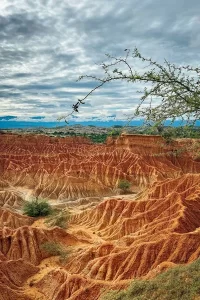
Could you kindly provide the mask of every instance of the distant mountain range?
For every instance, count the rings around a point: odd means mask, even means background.
[[[94,126],[107,127],[111,127],[115,125],[119,125],[124,126],[128,124],[128,121],[112,121],[112,120],[105,122],[107,121],[95,121],[75,122],[69,122],[69,124],[68,124],[64,122],[54,122],[34,121],[26,121],[6,120],[1,120],[0,123],[0,129],[17,129],[38,128],[50,128],[69,125],[74,126],[80,124],[78,125],[87,126],[91,125]],[[142,120],[134,120],[129,123],[130,126],[140,126],[144,123],[143,122]],[[174,127],[180,126],[184,125],[182,121],[175,121],[173,124]],[[166,121],[164,125],[169,126],[170,125],[170,121]],[[196,126],[200,126],[200,121],[196,121]]]

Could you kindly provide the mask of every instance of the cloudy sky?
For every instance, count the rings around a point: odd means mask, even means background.
[[[178,64],[190,64],[199,65],[200,59],[200,0],[194,0],[109,0],[0,0],[0,63],[1,67],[0,80],[0,118],[7,116],[15,116],[20,120],[37,120],[42,119],[55,121],[58,117],[70,113],[72,104],[76,102],[78,98],[82,97],[94,86],[94,82],[75,82],[79,76],[85,74],[98,74],[99,69],[97,64],[105,60],[105,52],[118,57],[123,54],[126,47],[132,49],[136,46],[145,56],[149,56],[161,62],[165,58]],[[96,119],[108,120],[113,118],[122,119],[132,112],[138,100],[137,87],[119,82],[107,86],[93,94],[81,108],[77,121]]]

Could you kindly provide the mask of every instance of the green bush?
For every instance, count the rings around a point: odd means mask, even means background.
[[[94,143],[105,143],[106,140],[108,135],[105,133],[101,134],[89,133],[91,134],[87,134],[87,137]]]
[[[58,243],[54,242],[46,242],[42,244],[40,248],[46,252],[47,253],[53,256],[59,256],[60,261],[62,262],[66,262],[67,258],[68,258],[69,252],[67,251],[66,250],[63,246]]]
[[[128,180],[124,179],[122,180],[120,180],[118,184],[118,188],[119,188],[125,192],[128,191],[131,185],[131,184]]]
[[[122,131],[122,129],[113,129],[107,134],[110,136],[114,138],[116,138],[121,135]]]
[[[163,131],[162,136],[164,139],[166,143],[167,145],[168,143],[168,145],[173,143],[175,137],[175,133],[173,129],[169,128],[170,129],[165,129],[167,130]]]
[[[62,228],[65,229],[67,228],[67,224],[70,218],[70,214],[69,211],[65,211],[67,210],[59,212],[56,211],[47,219],[45,223],[47,223],[48,226],[57,226]]]
[[[46,242],[41,245],[41,249],[48,253],[49,254],[54,256],[59,255],[60,255],[60,254],[62,250],[62,248],[59,243],[53,242]]]
[[[26,203],[23,208],[23,210],[24,214],[25,214],[32,217],[46,216],[50,214],[52,211],[52,209],[49,203],[44,200],[36,198],[31,201]]]

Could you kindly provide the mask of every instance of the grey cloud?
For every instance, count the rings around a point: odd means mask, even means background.
[[[40,116],[35,116],[31,117],[31,119],[40,120],[40,119],[44,119],[46,117]]]
[[[4,91],[0,91],[0,98],[7,98],[8,97],[13,98],[11,97],[16,98],[20,97],[21,94],[19,93],[12,92],[14,93],[7,91],[8,92]]]
[[[0,63],[3,67],[9,64],[11,65],[14,64],[24,62],[28,59],[31,59],[31,52],[26,50],[22,50],[16,49],[13,45],[11,49],[11,47],[7,48],[9,47],[0,48]]]
[[[16,73],[12,75],[11,74],[11,78],[14,78],[12,79],[17,78],[27,78],[33,76],[33,74],[29,73]]]
[[[2,116],[4,117],[0,117],[0,121],[3,120],[10,120],[18,118],[15,116]]]
[[[30,14],[30,15],[26,12],[22,12],[24,13],[14,13],[10,15],[6,16],[0,16],[0,39],[7,40],[16,40],[19,36],[21,39],[21,37],[29,39],[33,37],[35,35],[39,35],[37,36],[44,35],[46,32],[46,28],[43,23],[41,19],[40,21],[36,16]]]

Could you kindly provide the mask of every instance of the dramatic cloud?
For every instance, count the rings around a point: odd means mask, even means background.
[[[165,58],[179,64],[199,64],[200,55],[199,51],[200,45],[200,4],[199,0],[186,1],[182,0],[170,0],[166,1],[160,0],[115,0],[111,1],[103,0],[61,0],[0,0],[0,64],[1,68],[0,81],[0,100],[1,106],[0,117],[13,115],[22,120],[39,120],[45,116],[45,120],[55,120],[62,115],[66,115],[70,112],[72,104],[87,93],[94,86],[95,82],[75,82],[81,74],[98,74],[98,64],[105,59],[105,52],[116,56],[123,54],[125,48],[133,48],[137,46],[144,55],[150,56],[159,61]],[[138,101],[137,85],[115,83],[109,85],[93,94],[82,107],[78,116],[77,120],[108,120],[112,118],[123,119],[132,113]]]

